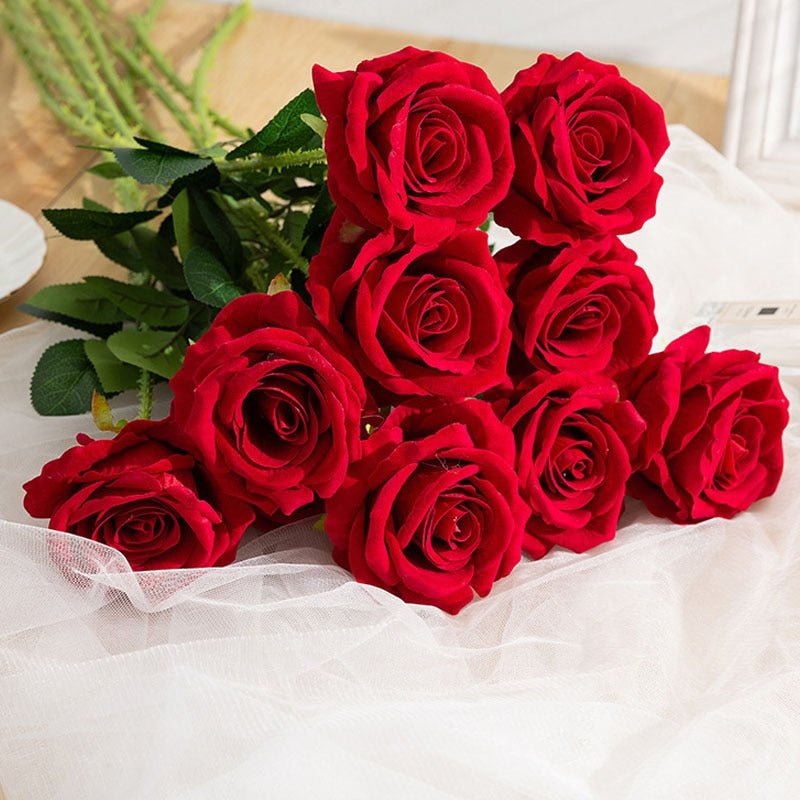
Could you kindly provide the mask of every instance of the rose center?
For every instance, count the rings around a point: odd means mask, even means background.
[[[257,461],[261,461],[260,453],[281,460],[289,452],[306,445],[314,435],[313,429],[317,423],[317,396],[302,375],[272,373],[262,379],[260,386],[249,394],[244,403],[244,423],[240,436],[240,443],[244,452]]]
[[[406,138],[406,178],[411,187],[419,191],[429,191],[431,186],[439,182],[449,180],[459,174],[463,166],[463,155],[466,145],[466,134],[462,121],[453,110],[432,101],[417,104],[409,115]]]

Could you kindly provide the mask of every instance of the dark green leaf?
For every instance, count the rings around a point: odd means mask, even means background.
[[[144,148],[155,153],[169,156],[173,155],[178,156],[197,156],[193,152],[177,148],[168,144],[147,139],[143,137],[134,137],[134,140]]]
[[[171,378],[182,364],[187,345],[185,338],[168,331],[143,331],[135,329],[128,329],[116,333],[109,337],[107,344],[112,353],[122,361],[147,370],[167,379]]]
[[[92,174],[102,178],[111,180],[126,177],[127,173],[115,162],[108,161],[96,164],[88,168],[86,171]]]
[[[223,264],[233,275],[238,275],[241,270],[243,258],[241,242],[237,231],[220,206],[215,202],[211,193],[195,191],[190,189],[194,204],[199,212],[204,223],[218,249]]]
[[[222,263],[210,252],[203,247],[197,246],[190,251],[184,260],[184,272],[187,283],[194,297],[205,304],[220,308],[243,293],[236,285]]]
[[[290,280],[291,289],[296,292],[309,307],[311,306],[311,297],[306,285],[306,276],[300,269],[295,269],[291,271],[289,276]]]
[[[209,306],[198,306],[193,313],[186,330],[186,336],[191,341],[196,341],[206,332],[213,322],[219,310]]]
[[[43,214],[59,232],[71,239],[86,240],[97,239],[117,234],[130,229],[159,215],[159,211],[112,212],[89,209],[44,209]]]
[[[139,273],[149,272],[163,283],[167,288],[180,291],[186,288],[182,275],[182,266],[172,250],[171,237],[171,229],[160,226],[158,232],[147,226],[142,225],[112,237],[106,237],[95,242],[99,250],[108,258],[132,271]]]
[[[305,245],[304,233],[309,214],[295,209],[290,209],[285,216],[282,230],[285,237],[297,252],[302,252]]]
[[[179,151],[171,152],[156,152],[150,149],[130,148],[114,148],[113,153],[119,164],[125,172],[143,184],[157,184],[168,185],[178,179],[199,171],[214,163],[211,159],[202,158],[194,154]]]
[[[136,244],[131,232],[127,231],[113,236],[97,239],[95,243],[99,250],[110,260],[134,272],[141,273],[146,271],[146,264],[141,253]]]
[[[194,189],[207,190],[214,189],[220,185],[221,175],[215,164],[211,163],[201,169],[174,181],[169,188],[157,201],[157,208],[164,208],[172,204],[179,193],[184,189],[191,185]]]
[[[190,188],[182,191],[176,198],[173,204],[173,225],[177,244],[181,257],[184,261],[189,252],[199,246],[211,252],[225,267],[228,272],[237,277],[241,270],[243,262],[243,256],[241,242],[235,229],[224,213],[208,195]]]
[[[28,299],[27,305],[76,319],[96,324],[107,325],[121,322],[126,318],[115,304],[109,300],[105,294],[94,287],[85,283],[48,285]]]
[[[32,306],[26,303],[23,303],[16,307],[20,312],[42,319],[62,324],[76,330],[80,330],[98,337],[105,338],[121,328],[121,324],[96,324],[80,320],[61,314]]]
[[[110,301],[133,320],[143,323],[151,327],[160,328],[177,327],[185,322],[189,313],[189,306],[185,300],[153,287],[132,285],[101,276],[88,276],[83,279],[90,287]]]
[[[45,416],[78,414],[88,411],[91,407],[91,399],[93,391],[101,391],[101,386],[92,366],[84,350],[84,339],[73,339],[59,342],[49,347],[42,355],[34,371],[31,383],[31,401],[34,408],[38,413]]]
[[[320,251],[322,239],[335,209],[335,205],[329,194],[327,186],[323,184],[321,191],[308,219],[304,232],[306,243],[302,253],[309,260]]]
[[[84,341],[84,350],[100,382],[104,394],[114,394],[136,388],[138,383],[140,372],[139,368],[121,361],[112,353],[105,342],[98,339]]]
[[[186,283],[182,274],[182,265],[175,255],[166,235],[162,234],[144,226],[140,226],[130,231],[148,271],[164,284],[167,288],[179,291],[186,289]]]
[[[320,112],[312,90],[305,89],[278,112],[274,118],[249,140],[227,154],[226,159],[230,160],[244,157],[256,153],[271,155],[303,149],[310,145],[318,146],[320,140],[318,136],[301,118],[302,113],[320,117]]]

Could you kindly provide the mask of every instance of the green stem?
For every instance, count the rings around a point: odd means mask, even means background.
[[[19,0],[8,0],[7,6],[0,6],[0,22],[14,44],[22,61],[29,71],[44,104],[71,133],[88,139],[90,143],[100,146],[111,146],[111,141],[87,120],[90,102],[70,73],[53,53],[53,49],[42,46],[43,31],[30,21],[28,11]]]
[[[202,135],[187,114],[180,107],[165,87],[161,85],[152,73],[147,69],[130,49],[120,41],[114,39],[111,43],[112,49],[130,71],[146,86],[170,113],[190,138],[196,147],[202,147]]]
[[[196,69],[192,86],[192,103],[209,144],[212,140],[212,133],[211,129],[212,119],[206,94],[207,78],[215,57],[220,47],[232,34],[235,30],[249,15],[251,11],[250,4],[246,2],[234,9],[216,29],[204,47],[200,60]]]
[[[65,0],[77,20],[79,25],[85,32],[98,63],[100,73],[108,86],[118,99],[121,109],[133,127],[139,130],[148,138],[155,138],[157,135],[154,129],[147,123],[128,83],[120,79],[112,59],[110,49],[96,26],[94,17],[90,14],[84,0]]]
[[[138,393],[139,399],[138,418],[141,419],[149,420],[152,413],[153,391],[153,382],[151,373],[147,369],[142,369],[140,373],[138,384]]]
[[[144,31],[149,32],[155,22],[157,16],[164,4],[165,0],[153,0],[150,5],[141,18],[145,26]]]
[[[117,131],[126,138],[132,137],[135,133],[121,113],[93,64],[86,56],[85,42],[80,37],[71,18],[48,0],[32,0],[32,5],[50,36],[77,80],[89,97],[97,100],[97,112],[99,117],[107,121],[108,129]]]
[[[275,155],[256,154],[245,159],[226,160],[222,159],[214,159],[220,172],[230,174],[278,170],[305,165],[309,166],[326,163],[326,155],[323,147],[295,152],[291,152]]]
[[[292,266],[307,275],[309,267],[309,263],[292,245],[283,235],[274,223],[262,218],[258,230],[268,244],[282,255]]]
[[[136,38],[136,43],[150,59],[155,67],[174,90],[189,102],[193,102],[196,92],[184,82],[180,78],[161,52],[155,47],[149,37],[149,25],[146,18],[138,17],[130,17],[129,22]],[[238,139],[244,140],[248,138],[248,134],[212,109],[206,107],[207,113],[217,126]],[[238,7],[228,18],[225,23],[232,18],[237,26],[244,18],[244,14],[238,14]],[[230,30],[225,32],[226,37],[233,30],[232,26]]]

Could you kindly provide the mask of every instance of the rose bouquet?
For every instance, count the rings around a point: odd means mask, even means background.
[[[626,496],[642,500],[652,513],[682,523],[731,516],[774,491],[782,470],[781,436],[789,414],[775,369],[748,351],[707,352],[708,329],[694,329],[659,352],[650,353],[657,330],[652,286],[636,255],[616,237],[638,229],[654,214],[661,180],[654,169],[669,144],[662,109],[616,70],[576,53],[562,60],[545,54],[500,93],[480,68],[446,55],[408,47],[336,74],[316,65],[312,85],[258,131],[225,144],[182,150],[143,136],[115,147],[102,173],[153,190],[144,207],[117,212],[95,203],[45,213],[67,237],[88,239],[132,273],[128,283],[101,277],[43,290],[25,304],[30,313],[71,325],[85,333],[45,351],[33,375],[31,400],[41,413],[76,413],[90,409],[110,438],[85,437],[25,485],[25,509],[55,527],[120,549],[135,570],[229,564],[247,527],[268,531],[300,517],[318,516],[337,565],[408,601],[435,605],[453,614],[509,573],[525,554],[538,559],[556,545],[579,553],[614,538]],[[138,386],[142,420],[115,422],[107,399]],[[152,383],[169,381],[170,407],[166,418],[150,421]],[[494,253],[486,229],[493,218],[519,240]]]

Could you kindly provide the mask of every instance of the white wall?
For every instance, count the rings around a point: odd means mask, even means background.
[[[563,52],[581,50],[594,58],[629,62],[719,74],[729,74],[733,53],[733,44],[738,12],[738,0],[252,0],[253,7],[293,14],[414,32]]]

